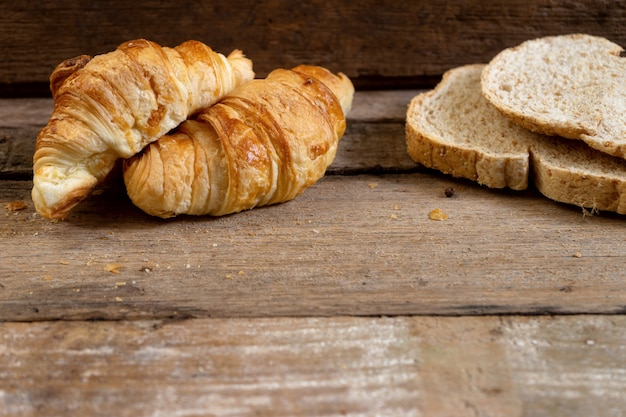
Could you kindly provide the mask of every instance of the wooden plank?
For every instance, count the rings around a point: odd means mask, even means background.
[[[383,91],[356,91],[352,108],[347,117],[347,130],[340,143],[336,157],[328,172],[330,174],[352,174],[368,172],[405,172],[417,169],[416,163],[409,158],[406,150],[405,129],[406,113],[410,100],[424,90],[411,90]]]
[[[501,50],[530,38],[575,31],[602,35],[626,46],[625,10],[621,2],[551,0],[477,1],[457,0],[442,2],[418,1],[404,2],[375,0],[310,2],[234,0],[225,5],[219,3],[201,4],[188,0],[171,3],[153,0],[93,2],[65,1],[62,6],[53,1],[28,2],[10,0],[0,3],[0,84],[41,83],[44,89],[51,71],[62,60],[81,54],[98,54],[111,51],[124,41],[144,36],[170,47],[188,39],[198,39],[225,53],[235,48],[243,49],[254,61],[258,73],[262,76],[276,67],[289,67],[303,63],[313,63],[346,73],[358,82],[391,79],[391,83],[416,83],[420,79],[440,76],[446,69],[468,63],[484,62]]]
[[[404,123],[408,102],[421,90],[402,90],[400,91],[360,91],[355,94],[353,108],[348,117],[348,128],[341,142],[334,164],[328,171],[332,174],[348,173],[352,174],[367,171],[403,171],[415,169],[415,164],[407,155],[404,134]],[[0,99],[0,179],[17,179],[28,180],[32,178],[32,161],[37,133],[46,123],[52,111],[52,99]]]
[[[374,122],[404,122],[409,101],[423,90],[408,90],[356,91],[351,109],[347,117],[349,121]],[[48,98],[0,98],[0,128],[23,128],[30,127],[41,128],[45,125],[53,110],[53,100]]]
[[[586,218],[580,209],[553,203],[533,192],[495,191],[420,169],[406,156],[403,127],[404,112],[415,91],[357,92],[347,134],[328,176],[293,202],[221,218],[182,218],[164,222],[141,214],[127,199],[118,183],[99,190],[65,222],[51,223],[36,216],[30,202],[30,181],[6,181],[12,170],[30,179],[33,137],[27,135],[44,125],[51,106],[50,100],[4,100],[0,102],[1,128],[9,132],[0,146],[4,182],[0,180],[0,208],[13,201],[25,201],[28,209],[0,217],[0,318],[7,320],[171,317],[321,315],[540,313],[614,313],[624,311],[626,299],[621,280],[626,250],[623,217],[606,214]],[[439,207],[451,216],[445,223],[428,220],[428,212]],[[445,198],[443,191],[450,186],[456,189],[454,198]]]
[[[190,416],[194,415],[281,416],[307,415],[328,416],[400,415],[405,416],[531,416],[608,417],[621,415],[626,407],[626,316],[569,316],[561,317],[510,317],[448,318],[424,317],[372,318],[198,319],[179,321],[0,323],[0,415],[13,417],[85,415],[96,416]]]
[[[39,131],[46,123],[52,112],[53,103],[51,99],[38,99],[34,98],[24,99],[0,99],[0,180],[7,179],[27,179],[32,178],[32,161],[35,145],[35,139]]]
[[[533,192],[491,191],[473,184],[423,172],[398,175],[328,176],[290,203],[252,210],[223,218],[180,218],[164,221],[149,217],[135,209],[120,190],[108,189],[84,202],[65,222],[51,223],[34,215],[32,207],[0,217],[0,317],[5,320],[162,318],[167,317],[224,317],[436,314],[441,315],[515,313],[621,313],[626,305],[623,276],[626,265],[626,225],[621,216],[606,214],[587,218],[579,208],[553,203]],[[3,181],[0,207],[13,200],[28,201],[31,183]],[[430,221],[429,212],[438,207],[450,216],[447,221]],[[443,191],[450,186],[456,190],[454,198],[446,198]]]

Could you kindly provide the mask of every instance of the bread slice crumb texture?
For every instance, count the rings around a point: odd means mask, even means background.
[[[582,142],[534,133],[517,125],[488,102],[481,93],[481,76],[484,66],[477,64],[452,69],[445,74],[440,84],[433,90],[414,97],[407,110],[406,129],[407,150],[412,159],[425,166],[451,175],[470,179],[492,188],[508,187],[517,190],[526,188],[530,180],[542,194],[556,201],[594,209],[626,214],[626,161],[593,149]]]
[[[623,117],[626,112],[626,60],[620,57],[622,47],[604,38],[582,34],[572,34],[540,38],[527,41],[515,47],[504,50],[494,57],[484,70],[482,77],[482,92],[489,101],[518,124],[539,133],[583,140],[592,147],[611,155],[622,157],[626,156],[626,124]]]
[[[418,163],[454,176],[471,179],[491,188],[503,188],[507,187],[518,190],[526,188],[529,168],[529,147],[535,135],[504,118],[494,107],[487,106],[480,92],[480,77],[483,66],[478,64],[449,70],[444,76],[441,83],[432,91],[418,95],[411,101],[407,114],[406,132],[408,154]]]

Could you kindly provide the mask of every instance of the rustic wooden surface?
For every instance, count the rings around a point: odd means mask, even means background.
[[[502,49],[534,37],[578,31],[605,36],[622,45],[626,45],[625,1],[567,0],[514,0],[503,2],[498,0],[402,1],[365,0],[357,2],[346,0],[337,1],[233,0],[226,2],[200,2],[192,0],[164,1],[149,0],[92,2],[71,0],[61,3],[49,0],[34,2],[10,0],[0,3],[0,83],[7,94],[33,93],[47,94],[47,79],[53,68],[62,60],[81,54],[99,54],[111,51],[126,40],[144,37],[171,47],[189,39],[198,39],[225,53],[239,47],[251,58],[260,77],[277,67],[289,67],[303,63],[313,63],[346,73],[360,86],[371,84],[390,86],[422,84],[440,76],[447,69],[468,63],[485,62]]]
[[[626,224],[623,216],[601,213],[592,216],[581,209],[548,201],[535,191],[491,190],[420,168],[407,157],[404,142],[404,111],[417,90],[357,92],[339,153],[327,176],[294,201],[221,218],[183,217],[165,221],[149,217],[132,206],[119,183],[106,186],[84,203],[65,221],[53,223],[36,216],[29,198],[34,135],[46,121],[52,105],[48,99],[0,100],[0,295],[0,416],[68,415],[171,416],[219,415],[258,416],[302,415],[505,416],[620,416],[626,406],[625,305]],[[448,221],[431,221],[427,213],[438,207],[449,215]],[[10,212],[5,205],[25,201],[27,209]],[[453,198],[444,197],[448,186],[456,189]]]
[[[596,33],[626,46],[626,2],[584,0],[400,2],[377,1],[289,2],[281,0],[88,2],[23,2],[11,0],[0,3],[0,96],[19,98],[0,101],[0,416],[331,416],[623,416],[626,409],[626,286],[626,224],[624,216],[591,212],[547,200],[534,191],[492,190],[423,169],[407,158],[404,142],[404,117],[408,101],[422,88],[433,84],[447,68],[486,61],[503,48],[537,36],[576,32]],[[142,36],[170,46],[196,38],[223,52],[240,47],[253,59],[259,77],[276,68],[311,62],[350,75],[359,89],[337,157],[327,176],[292,202],[215,219],[182,217],[165,221],[148,217],[132,206],[119,183],[103,187],[63,222],[51,223],[35,215],[30,198],[34,138],[52,111],[46,79],[56,64],[72,55],[106,53],[124,41]],[[431,221],[427,214],[437,207],[449,215],[448,221]],[[7,209],[19,201],[27,205],[22,211]],[[443,194],[450,186],[456,191],[451,199]],[[395,91],[363,91],[377,86]]]
[[[223,218],[185,217],[165,221],[144,215],[129,202],[121,186],[111,185],[78,207],[65,222],[52,223],[35,215],[30,199],[31,181],[3,180],[0,205],[23,200],[29,207],[0,217],[0,237],[3,249],[0,258],[0,316],[6,320],[123,319],[181,317],[229,317],[292,316],[533,313],[613,313],[625,311],[626,297],[622,278],[626,265],[626,223],[622,216],[605,213],[588,217],[581,208],[553,203],[532,190],[521,192],[494,190],[420,169],[406,156],[403,119],[408,101],[417,91],[357,93],[339,153],[328,175],[296,200],[280,205],[256,209]],[[32,145],[31,131],[47,119],[20,121],[15,117],[12,135],[5,136],[6,160],[13,161],[31,160],[25,141]],[[429,212],[437,207],[450,216],[446,221],[430,221]],[[29,101],[4,100],[4,107],[13,111]],[[13,173],[32,168],[3,162]],[[454,187],[455,196],[445,198],[444,189]],[[31,103],[33,116],[46,113]],[[49,102],[42,100],[37,103],[49,109]]]

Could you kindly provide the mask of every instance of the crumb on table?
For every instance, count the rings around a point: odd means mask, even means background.
[[[27,208],[27,204],[23,201],[13,201],[5,204],[5,209],[6,209],[11,212],[15,212],[23,210]]]
[[[449,216],[439,208],[438,208],[431,210],[429,213],[429,218],[432,220],[439,221],[443,221],[447,220]]]

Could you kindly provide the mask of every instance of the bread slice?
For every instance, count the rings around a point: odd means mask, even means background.
[[[497,108],[518,124],[539,133],[584,140],[589,146],[615,156],[626,157],[626,125],[624,117],[626,113],[626,60],[620,57],[622,47],[604,38],[582,34],[572,34],[534,39],[502,51],[489,62],[482,75],[482,91],[486,98]]]
[[[412,98],[407,111],[406,128],[407,150],[412,159],[425,166],[458,177],[466,178],[492,188],[525,189],[531,181],[542,194],[554,200],[596,210],[611,211],[626,215],[626,160],[615,158],[593,149],[582,142],[537,134],[523,128],[512,122],[488,102],[481,93],[481,75],[485,65],[470,65],[449,70],[435,89]]]

